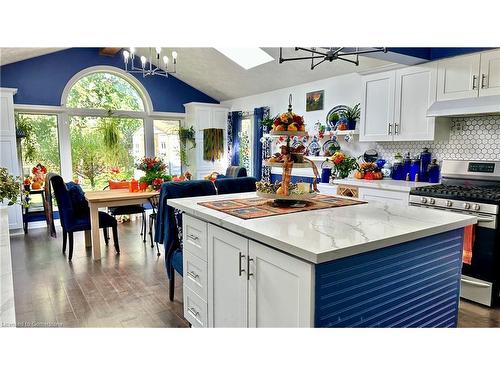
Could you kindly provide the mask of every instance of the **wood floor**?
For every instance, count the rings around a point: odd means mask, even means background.
[[[103,257],[100,262],[92,262],[90,251],[84,249],[84,237],[83,232],[75,234],[75,251],[72,263],[68,263],[67,258],[61,253],[62,241],[59,231],[57,240],[48,237],[45,229],[30,229],[28,235],[11,236],[11,244],[17,326],[82,327],[188,327],[188,322],[182,318],[182,279],[177,274],[175,299],[172,303],[168,299],[168,287],[165,270],[163,254],[158,258],[148,243],[144,244],[139,236],[140,228],[140,220],[119,224],[120,255],[115,254],[111,239],[109,248],[102,246]],[[459,327],[500,327],[500,308],[491,309],[462,300],[460,306]]]
[[[168,287],[163,254],[158,258],[155,249],[151,248],[149,242],[145,245],[140,238],[140,220],[119,224],[120,255],[116,255],[110,239],[110,247],[102,247],[103,259],[99,262],[92,262],[90,251],[85,249],[83,232],[75,233],[75,248],[72,262],[68,263],[67,258],[61,253],[62,243],[60,230],[57,239],[48,237],[45,229],[30,229],[28,235],[11,236],[12,263],[17,326],[84,327],[188,327],[188,322],[182,318],[182,278],[176,279],[175,301],[170,302],[168,298]]]

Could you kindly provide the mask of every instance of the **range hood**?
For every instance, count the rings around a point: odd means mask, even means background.
[[[438,101],[431,105],[427,112],[427,117],[441,117],[464,116],[486,114],[500,113],[500,95],[496,95],[492,96],[488,96],[472,98],[461,99],[441,101]]]

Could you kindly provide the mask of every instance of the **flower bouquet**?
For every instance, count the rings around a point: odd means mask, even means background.
[[[136,168],[146,173],[139,179],[139,183],[142,189],[140,190],[159,190],[162,183],[167,181],[171,181],[172,177],[165,172],[166,166],[160,158],[154,157],[144,157],[136,164]]]
[[[355,158],[346,155],[340,151],[336,151],[330,159],[333,164],[333,169],[336,177],[342,179],[347,178],[351,172],[359,168],[359,166]]]
[[[32,169],[32,171],[33,175],[31,179],[32,183],[31,184],[32,189],[33,189],[37,190],[42,188],[44,183],[45,177],[47,171],[46,167],[39,163]]]

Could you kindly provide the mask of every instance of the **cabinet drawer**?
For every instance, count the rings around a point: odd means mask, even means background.
[[[374,201],[386,204],[396,204],[404,206],[407,206],[408,204],[409,193],[396,191],[391,191],[379,189],[365,188],[364,187],[358,189],[360,199],[368,201]]]
[[[207,263],[189,252],[184,250],[183,255],[183,279],[184,285],[193,291],[204,300],[207,301]]]
[[[194,291],[185,286],[183,290],[184,296],[183,295],[184,305],[184,315],[185,319],[189,321],[193,327],[207,328],[207,303],[200,298]]]
[[[184,250],[188,251],[197,256],[201,259],[205,261],[207,260],[207,223],[187,215],[183,213],[183,242]]]

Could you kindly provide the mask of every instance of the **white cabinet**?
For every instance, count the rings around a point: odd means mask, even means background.
[[[394,134],[394,140],[401,141],[426,140],[434,140],[435,122],[435,117],[426,117],[427,110],[436,101],[436,70],[431,67],[411,67],[396,71],[396,93],[395,97]]]
[[[228,166],[227,153],[225,152],[221,159],[214,162],[203,160],[203,130],[213,128],[223,129],[224,139],[224,150],[227,150],[227,121],[229,109],[221,105],[191,102],[184,105],[186,110],[186,127],[194,126],[195,134],[196,147],[188,150],[187,156],[189,165],[184,165],[183,170],[189,170],[192,174],[194,179],[201,179],[210,173],[215,171],[223,174]]]
[[[394,71],[390,71],[363,77],[363,88],[361,104],[360,133],[360,141],[389,141],[393,139],[392,130],[391,128],[394,121],[395,75]]]
[[[482,53],[481,56],[480,77],[479,80],[479,96],[500,95],[500,50],[496,50]]]
[[[437,97],[438,101],[447,100],[469,98],[478,96],[478,86],[480,63],[480,54],[472,54],[443,60],[438,62],[438,76]]]
[[[384,204],[395,205],[408,206],[409,192],[403,192],[393,191],[378,189],[359,187],[358,190],[358,198],[362,200],[379,202]]]
[[[314,314],[313,307],[313,272],[312,265],[250,240],[249,249],[248,318],[248,327],[312,327],[314,323],[313,318]]]
[[[473,98],[480,96],[500,95],[500,50],[494,50],[481,53],[462,56],[446,59],[439,61],[438,66],[437,100],[441,101],[446,100]]]
[[[314,305],[314,270],[313,265],[290,256],[214,225],[205,223],[208,227],[207,244],[207,263],[204,262],[184,248],[184,316],[195,327],[313,327]],[[184,227],[198,221],[187,215],[183,215]],[[204,281],[206,279],[206,300],[203,296],[205,292]]]
[[[13,97],[17,91],[16,89],[0,88],[0,167],[6,168],[10,174],[17,176],[20,174],[17,150],[17,144],[15,127],[14,108]],[[17,230],[22,228],[23,221],[21,209],[20,205],[16,204],[8,207],[9,229],[12,230]]]
[[[398,70],[368,75],[363,78],[363,88],[361,104],[360,141],[398,141],[435,140],[436,118],[426,116],[427,110],[436,99],[436,69],[434,63],[419,67],[411,67]]]
[[[208,293],[209,325],[212,327],[247,327],[247,272],[248,240],[240,236],[213,225],[209,224],[208,237]]]

